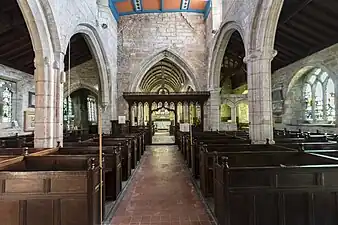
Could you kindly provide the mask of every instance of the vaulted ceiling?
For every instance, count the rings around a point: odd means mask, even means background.
[[[20,9],[16,0],[1,0],[0,15],[0,64],[25,72],[29,74],[34,74],[34,52],[29,32]],[[92,57],[87,44],[82,36],[78,35],[73,37],[71,40],[71,67],[78,65],[91,59]],[[67,55],[65,61],[67,69],[68,66],[68,57]]]
[[[144,92],[157,92],[160,88],[164,88],[172,92],[179,92],[185,84],[187,80],[186,76],[182,70],[176,65],[168,59],[163,59],[157,63],[150,69],[147,72],[143,78],[139,86],[140,90]]]
[[[110,6],[115,17],[117,20],[119,16],[144,13],[155,13],[176,12],[192,12],[201,13],[207,16],[210,11],[211,5],[211,0],[110,0]]]

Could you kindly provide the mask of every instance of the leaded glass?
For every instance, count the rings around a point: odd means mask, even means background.
[[[330,123],[335,122],[335,85],[332,79],[330,78],[328,73],[319,68],[313,70],[306,78],[303,88],[303,95],[305,106],[305,119],[310,121],[317,122],[328,122]]]
[[[317,82],[315,88],[315,117],[317,121],[323,120],[323,102],[324,98],[323,97],[323,88],[321,83],[319,82]]]
[[[313,105],[312,98],[312,94],[311,85],[307,83],[306,83],[303,90],[303,93],[305,105],[305,118],[309,120],[310,119],[312,119],[312,103]]]
[[[334,84],[331,78],[329,78],[327,83],[326,96],[326,106],[327,120],[330,121],[334,121],[335,119],[335,95]]]
[[[95,97],[91,96],[88,96],[87,99],[88,116],[88,121],[93,122],[97,122],[97,106]]]
[[[12,102],[13,94],[12,90],[14,83],[10,82],[11,81],[0,80],[0,122],[11,122],[13,118],[12,117]]]

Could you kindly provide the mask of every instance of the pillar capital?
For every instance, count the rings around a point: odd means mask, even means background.
[[[215,88],[211,87],[210,89],[209,87],[209,92],[212,94],[219,94],[222,88],[219,87]]]
[[[272,61],[273,59],[277,54],[278,53],[277,50],[271,49],[262,49],[264,50],[256,49],[252,49],[250,50],[249,50],[245,57],[244,56],[243,62],[247,64],[247,63],[252,62],[258,60],[268,60]]]

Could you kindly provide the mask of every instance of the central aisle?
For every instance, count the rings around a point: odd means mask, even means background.
[[[142,163],[139,168],[129,186],[124,197],[120,203],[113,219],[113,225],[121,224],[140,225],[174,225],[208,225],[213,224],[211,218],[207,213],[203,204],[200,200],[192,183],[190,177],[190,173],[184,165],[179,151],[176,146],[152,146],[147,148]]]

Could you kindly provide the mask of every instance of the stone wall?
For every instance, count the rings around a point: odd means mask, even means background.
[[[202,89],[206,90],[207,78],[207,57],[205,39],[205,25],[203,15],[195,13],[165,13],[161,14],[146,14],[125,16],[121,17],[118,26],[118,115],[128,115],[128,110],[127,105],[122,96],[123,92],[130,91],[133,82],[142,65],[147,62],[154,56],[162,51],[167,50],[174,52],[185,61],[187,65],[191,68],[193,73],[198,81],[198,86]]]
[[[15,135],[15,133],[23,133],[24,124],[24,111],[29,110],[34,110],[33,108],[29,108],[28,105],[29,92],[35,92],[35,85],[34,76],[25,73],[5,66],[0,65],[0,79],[11,81],[16,83],[16,90],[13,94],[13,113],[12,118],[18,122],[19,128],[17,129],[10,129],[12,123],[0,124],[0,136],[8,136]],[[71,93],[81,88],[85,88],[91,91],[95,94],[98,95],[99,80],[99,76],[98,71],[97,64],[94,59],[86,62],[71,69],[71,82],[70,91]],[[106,133],[110,131],[110,122],[109,118],[105,119],[104,117],[102,127],[103,125],[103,131]],[[68,96],[68,71],[66,74],[66,82],[64,86],[64,97]]]
[[[24,111],[29,110],[35,110],[29,107],[29,92],[35,92],[35,84],[34,77],[31,75],[11,68],[6,66],[0,65],[0,79],[8,80],[15,83],[16,85],[13,90],[12,107],[12,120],[16,120],[18,122],[19,128],[11,128],[11,123],[0,123],[0,136],[11,136],[16,134],[14,133],[18,133],[22,134],[23,133],[24,121]]]
[[[284,101],[282,119],[282,124],[278,124],[274,125],[281,128],[286,126],[292,129],[300,129],[304,128],[304,130],[314,131],[318,129],[324,132],[332,132],[336,129],[331,126],[318,126],[304,125],[299,122],[304,111],[301,107],[302,95],[302,85],[299,81],[302,77],[307,68],[314,67],[318,67],[326,70],[337,86],[338,81],[338,44],[337,44],[318,52],[276,71],[272,75],[272,89],[282,87],[282,92],[284,97]],[[336,94],[337,92],[337,87],[336,88]],[[336,108],[337,110],[337,103]]]

